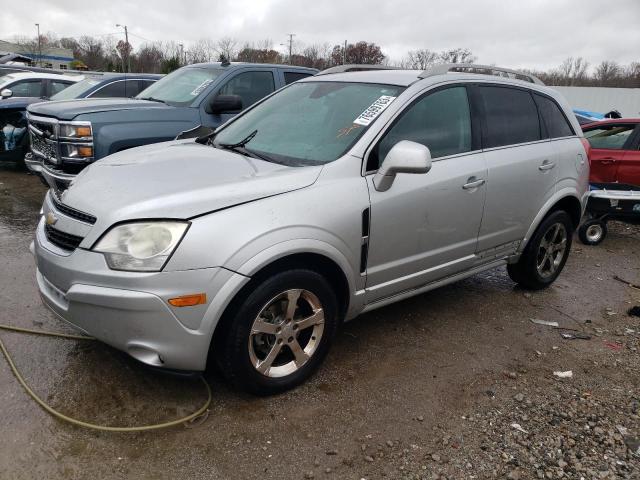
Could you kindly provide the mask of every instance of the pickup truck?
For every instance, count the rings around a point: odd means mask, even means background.
[[[232,62],[195,64],[180,68],[160,80],[132,99],[88,99],[34,104],[27,107],[32,156],[43,160],[41,173],[54,192],[64,190],[80,171],[91,163],[113,153],[135,147],[174,139],[179,134],[202,126],[214,129],[247,108],[285,85],[317,73],[314,69],[282,65],[235,63]]]
[[[55,93],[55,83],[49,86],[50,90],[39,97],[12,97],[0,100],[0,162],[9,161],[20,164],[25,163],[28,169],[35,173],[39,173],[42,167],[42,159],[35,159],[29,151],[29,136],[27,132],[27,107],[32,104],[50,100],[52,101],[87,98],[122,97],[133,97],[163,76],[161,75],[148,74],[92,73],[77,78],[81,80]]]

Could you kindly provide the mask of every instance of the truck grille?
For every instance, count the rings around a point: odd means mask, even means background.
[[[60,248],[64,250],[71,251],[75,250],[79,245],[84,238],[78,236],[66,233],[56,229],[49,225],[45,225],[45,234],[48,241]]]
[[[56,121],[45,121],[35,120],[29,117],[29,127],[32,152],[37,156],[52,164],[57,164],[59,161],[59,156],[57,150],[57,142]]]
[[[47,160],[57,163],[57,154],[55,144],[50,143],[44,138],[40,136],[32,130],[31,133],[31,143],[32,151],[38,155],[38,156],[43,157]]]

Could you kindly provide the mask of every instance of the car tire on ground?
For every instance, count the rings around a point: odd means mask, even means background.
[[[222,374],[238,388],[256,395],[271,395],[293,388],[307,379],[321,363],[328,351],[338,325],[338,302],[335,293],[325,277],[314,271],[303,269],[295,269],[282,272],[251,284],[241,292],[242,298],[237,299],[225,315],[220,331],[216,333],[213,346],[216,362]]]
[[[578,235],[581,242],[586,245],[594,246],[600,244],[605,238],[607,234],[607,223],[596,219],[587,221],[580,226],[578,230]]]
[[[533,236],[527,245],[518,262],[507,266],[508,273],[512,280],[525,288],[535,290],[546,288],[558,277],[566,262],[571,246],[573,231],[573,225],[570,217],[565,211],[557,210],[548,215],[537,228]]]

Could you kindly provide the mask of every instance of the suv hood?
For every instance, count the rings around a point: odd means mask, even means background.
[[[176,108],[159,102],[143,100],[116,98],[102,98],[100,99],[84,99],[52,101],[29,106],[28,111],[32,114],[56,118],[60,120],[72,120],[77,116],[83,114],[138,109],[163,109],[172,110]]]
[[[64,204],[97,217],[99,224],[109,226],[119,221],[146,218],[165,218],[186,219],[243,203],[306,187],[314,183],[323,166],[290,167],[251,158],[229,151],[199,144],[192,140],[184,140],[150,145],[120,152],[98,161],[85,169],[74,179],[70,187],[61,194],[60,199]]]

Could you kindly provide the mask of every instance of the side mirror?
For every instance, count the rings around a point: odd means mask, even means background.
[[[237,95],[216,95],[207,106],[205,110],[207,113],[212,114],[233,113],[241,111],[243,107],[241,97]]]
[[[377,191],[385,191],[389,189],[398,173],[426,173],[431,169],[432,163],[431,155],[428,147],[418,143],[406,140],[402,140],[393,146],[388,153],[378,171],[375,175],[373,181],[375,187]]]
[[[2,89],[4,90],[0,91],[0,97],[4,98],[8,98],[12,96],[13,94],[12,90],[10,89]]]

